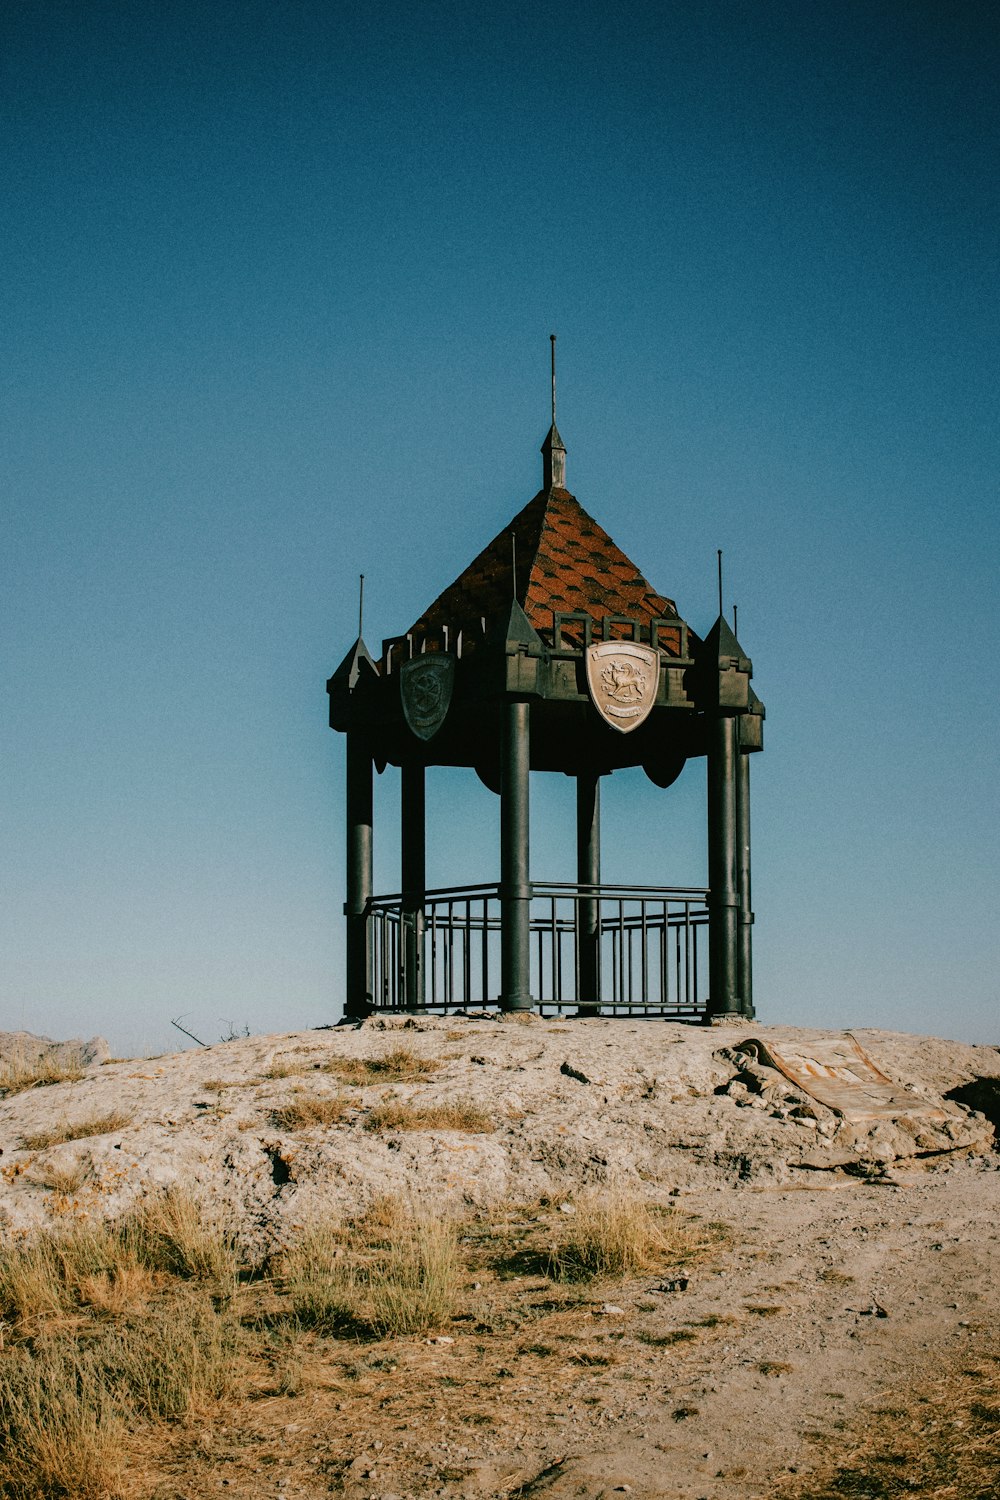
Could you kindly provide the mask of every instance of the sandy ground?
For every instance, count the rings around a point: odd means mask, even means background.
[[[714,1029],[595,1019],[518,1025],[451,1017],[446,1020],[242,1040],[153,1060],[92,1064],[81,1081],[31,1090],[0,1101],[0,1220],[8,1232],[57,1223],[66,1215],[115,1214],[153,1187],[181,1180],[256,1254],[284,1244],[314,1213],[350,1214],[385,1192],[416,1196],[473,1222],[499,1202],[530,1204],[621,1184],[730,1229],[729,1245],[682,1278],[639,1277],[566,1305],[530,1274],[506,1291],[514,1311],[492,1323],[481,1309],[454,1323],[446,1343],[396,1339],[391,1346],[319,1347],[297,1395],[268,1394],[194,1436],[178,1435],[175,1454],[152,1465],[160,1479],[135,1491],[166,1500],[214,1495],[383,1497],[541,1495],[592,1500],[617,1494],[721,1500],[780,1494],[845,1441],[863,1413],[934,1374],[997,1348],[1000,1167],[991,1124],[945,1094],[988,1101],[1000,1072],[998,1050],[869,1029],[854,1034],[914,1106],[904,1122],[847,1122],[744,1058],[738,1047],[749,1037],[804,1046],[829,1034],[755,1025]],[[273,1126],[273,1111],[298,1095],[346,1091],[327,1067],[341,1058],[376,1058],[403,1041],[438,1069],[422,1082],[353,1086],[343,1122],[289,1133]],[[477,1101],[498,1125],[487,1134],[364,1130],[365,1113],[383,1101]],[[115,1108],[129,1119],[113,1132],[32,1151],[22,1141],[60,1120],[78,1124]],[[45,1184],[69,1164],[82,1179],[71,1195]]]

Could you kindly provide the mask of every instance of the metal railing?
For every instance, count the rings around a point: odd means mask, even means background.
[[[545,883],[533,883],[530,913],[531,995],[542,1012],[583,1009],[604,1014],[655,1014],[682,1018],[699,1017],[706,1012],[708,893],[705,889]],[[373,898],[368,907],[373,964],[373,1001],[379,1009],[436,1011],[498,1006],[501,986],[501,906],[499,885],[486,884],[427,892],[421,909],[409,910],[400,894]]]

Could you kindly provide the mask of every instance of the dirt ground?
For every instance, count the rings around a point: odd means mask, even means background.
[[[1000,1164],[990,1123],[957,1102],[985,1078],[995,1098],[1000,1052],[875,1030],[856,1033],[882,1070],[913,1099],[913,1121],[854,1125],[740,1059],[747,1037],[804,1045],[830,1034],[764,1027],[713,1029],[589,1020],[512,1025],[460,1018],[395,1025],[242,1040],[152,1061],[91,1062],[80,1080],[31,1089],[0,1101],[0,1223],[12,1234],[86,1214],[112,1216],[163,1183],[182,1181],[256,1254],[278,1250],[316,1213],[347,1215],[383,1193],[405,1193],[462,1220],[466,1274],[459,1313],[443,1334],[376,1341],[302,1336],[239,1403],[205,1412],[203,1421],[137,1436],[129,1500],[345,1496],[345,1500],[519,1496],[725,1500],[772,1496],[934,1494],[981,1500],[1000,1494],[995,1382],[989,1458],[979,1490],[924,1488],[901,1472],[898,1487],[809,1488],[881,1425],[890,1439],[919,1389],[997,1368]],[[495,1253],[497,1204],[508,1204],[504,1243],[541,1243],[578,1195],[625,1183],[717,1233],[712,1250],[682,1270],[569,1288]],[[388,1099],[407,1107],[472,1099],[493,1115],[492,1131],[371,1129],[375,1110]],[[427,1061],[427,1074],[403,1083],[349,1075],[402,1039]],[[47,1122],[78,1123],[113,1106],[127,1122],[108,1133],[30,1149]],[[308,1095],[347,1099],[337,1124],[289,1126],[281,1108]],[[921,1121],[947,1096],[944,1123]],[[52,1188],[76,1172],[72,1193]]]
[[[349,1346],[318,1339],[294,1379],[297,1395],[262,1394],[195,1435],[182,1436],[171,1461],[161,1450],[135,1491],[162,1500],[194,1500],[223,1492],[249,1500],[341,1494],[349,1500],[538,1495],[593,1500],[620,1495],[727,1500],[801,1493],[811,1474],[844,1456],[873,1421],[886,1428],[920,1383],[997,1355],[999,1158],[928,1168],[890,1186],[837,1177],[828,1186],[698,1189],[684,1195],[681,1208],[729,1226],[733,1238],[717,1257],[675,1279],[649,1276],[588,1291],[574,1306],[542,1278],[527,1276],[507,1286],[492,1308],[480,1306],[453,1325],[445,1343],[415,1338]],[[1000,1494],[1000,1445],[994,1444],[994,1484],[975,1494]],[[147,1475],[174,1471],[150,1490]],[[891,1491],[862,1487],[847,1493],[878,1495]]]

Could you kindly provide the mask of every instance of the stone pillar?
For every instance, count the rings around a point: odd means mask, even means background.
[[[736,807],[737,718],[717,712],[710,720],[708,752],[708,868],[710,892],[709,903],[709,1017],[738,1015],[742,1011],[738,990],[738,917]]]
[[[530,1010],[532,1004],[530,992],[530,939],[529,810],[530,710],[528,702],[511,699],[502,706],[501,748],[501,1008],[506,1011]]]
[[[356,729],[347,733],[346,806],[346,980],[345,1017],[362,1018],[369,1014],[374,1004],[371,923],[366,909],[373,891],[373,806],[371,753],[366,740]]]
[[[407,1010],[417,1010],[424,1004],[424,908],[426,881],[425,868],[425,768],[420,762],[406,762],[401,768],[401,869],[404,987],[403,999]]]
[[[577,901],[578,981],[578,1015],[598,1014],[601,996],[600,902],[598,897],[582,896]],[[579,885],[600,885],[600,777],[595,773],[580,773],[577,777],[577,878]]]
[[[752,933],[753,919],[751,887],[750,754],[738,750],[736,758],[736,817],[738,916],[737,992],[739,996],[743,1015],[749,1019],[755,1016],[752,997]]]

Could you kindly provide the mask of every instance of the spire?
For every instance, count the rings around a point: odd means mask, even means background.
[[[541,449],[543,457],[543,489],[546,494],[554,488],[565,489],[566,481],[566,450],[556,425],[556,368],[555,355],[556,335],[551,333],[551,407],[552,417],[551,426]]]

